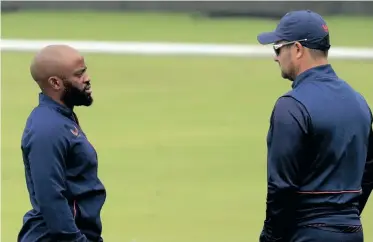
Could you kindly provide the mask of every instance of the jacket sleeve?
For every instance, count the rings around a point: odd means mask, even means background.
[[[65,183],[65,160],[68,148],[68,141],[64,140],[63,136],[58,134],[58,129],[54,129],[46,127],[41,127],[32,131],[27,148],[27,152],[26,156],[28,161],[36,200],[40,208],[41,213],[51,236],[58,241],[81,242],[88,241],[78,229],[74,220],[74,216],[64,195],[66,190]]]
[[[362,194],[360,197],[359,204],[359,208],[360,214],[362,213],[368,200],[373,188],[373,132],[371,128],[368,145],[367,159],[364,173],[362,183]]]
[[[267,200],[266,217],[260,238],[260,242],[285,241],[286,230],[292,219],[292,212],[294,212],[294,207],[292,203],[295,199],[291,198],[295,195],[298,187],[297,178],[297,174],[299,174],[300,161],[302,160],[304,138],[308,132],[309,118],[304,106],[294,99],[290,97],[282,97],[277,101],[272,114],[270,127],[267,138],[267,146],[268,150],[267,161]]]

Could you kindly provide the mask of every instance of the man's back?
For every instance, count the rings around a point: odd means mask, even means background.
[[[293,85],[293,90],[286,95],[296,99],[302,106],[306,116],[307,132],[304,141],[304,155],[299,175],[299,186],[296,206],[297,210],[296,215],[299,225],[313,223],[360,225],[360,221],[357,202],[361,192],[361,180],[367,156],[367,143],[371,126],[371,117],[369,108],[363,97],[354,90],[344,81],[339,79],[329,65],[316,68],[301,75]]]
[[[268,152],[268,174],[267,212],[263,230],[260,237],[261,242],[278,241],[320,241],[337,242],[344,241],[363,242],[363,234],[360,223],[358,202],[361,192],[361,183],[367,156],[368,139],[371,123],[370,110],[364,99],[345,82],[339,79],[328,61],[328,57],[331,46],[329,29],[328,25],[321,15],[310,10],[299,10],[286,13],[281,19],[273,31],[260,33],[257,37],[259,43],[265,45],[272,44],[275,52],[274,60],[279,66],[283,78],[292,81],[293,90],[278,99],[273,111],[267,140]]]

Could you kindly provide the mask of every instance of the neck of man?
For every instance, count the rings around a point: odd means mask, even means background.
[[[296,72],[296,76],[297,76],[310,69],[320,66],[326,65],[328,64],[328,60],[325,58],[321,58],[317,59],[309,59],[309,61],[305,62],[301,65],[300,65],[297,74]]]
[[[49,97],[54,101],[65,107],[72,109],[72,107],[71,107],[63,101],[61,100],[60,95],[56,94],[58,93],[54,93],[44,92],[43,90],[44,95],[48,96]]]

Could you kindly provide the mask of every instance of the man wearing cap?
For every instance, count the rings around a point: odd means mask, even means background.
[[[277,241],[288,242],[363,242],[363,235],[359,207],[359,199],[362,189],[361,183],[367,158],[369,136],[371,131],[372,117],[369,107],[364,98],[346,82],[338,77],[327,59],[330,46],[328,26],[320,15],[311,11],[292,11],[283,16],[274,32],[258,34],[258,41],[262,44],[274,44],[275,60],[279,65],[282,77],[291,81],[292,89],[277,100],[270,119],[270,126],[267,138],[268,153],[267,164],[267,175],[268,183],[266,217],[260,238],[261,242]]]

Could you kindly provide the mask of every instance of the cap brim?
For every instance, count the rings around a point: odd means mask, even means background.
[[[274,32],[266,32],[258,35],[257,38],[258,42],[263,45],[275,43],[276,42],[282,40],[280,36],[279,36]]]

